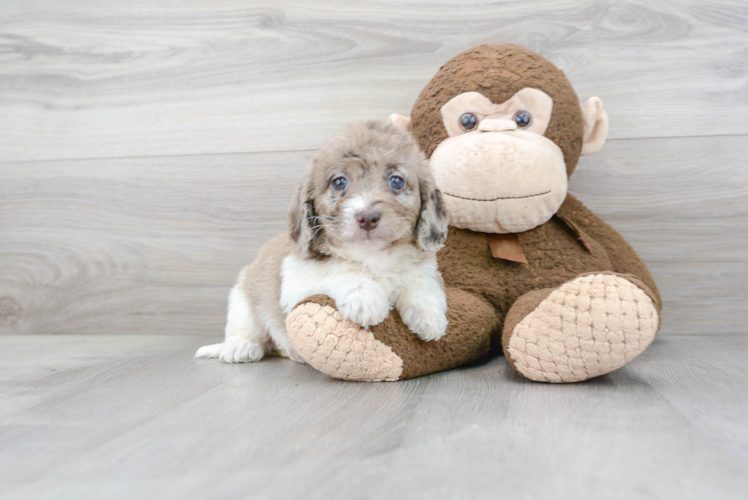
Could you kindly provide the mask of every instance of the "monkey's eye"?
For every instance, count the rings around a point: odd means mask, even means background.
[[[531,125],[532,119],[530,113],[526,111],[522,110],[515,113],[513,119],[517,125],[517,127],[521,129],[527,128]]]
[[[467,131],[471,131],[476,129],[478,125],[478,118],[475,114],[471,113],[463,113],[460,118],[460,125],[463,130]]]
[[[392,176],[389,180],[389,184],[390,188],[396,191],[397,191],[401,190],[404,186],[404,181],[401,177],[397,176]]]
[[[332,184],[335,190],[340,191],[345,190],[347,187],[347,181],[344,177],[340,176],[342,177],[336,177],[336,178],[332,180]]]

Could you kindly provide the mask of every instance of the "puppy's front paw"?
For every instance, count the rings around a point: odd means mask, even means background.
[[[361,284],[346,292],[340,300],[336,301],[338,309],[342,316],[357,324],[367,327],[379,324],[389,315],[390,307],[388,297],[380,285],[375,283],[371,284]]]
[[[228,363],[242,363],[259,361],[264,355],[263,347],[259,343],[243,338],[229,338],[222,345],[218,356],[221,361]]]
[[[415,304],[411,304],[404,307],[401,313],[401,317],[406,326],[412,331],[421,339],[425,341],[429,341],[438,340],[445,335],[448,322],[445,311],[441,308],[437,306],[430,307],[426,305]]]

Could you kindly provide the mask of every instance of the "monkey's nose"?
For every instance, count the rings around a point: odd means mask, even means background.
[[[480,122],[478,129],[483,132],[493,132],[512,131],[517,129],[517,125],[514,120],[500,119],[486,119]]]
[[[371,231],[372,229],[376,228],[381,218],[382,213],[379,211],[363,210],[356,213],[355,217],[358,223],[359,227],[367,231]]]

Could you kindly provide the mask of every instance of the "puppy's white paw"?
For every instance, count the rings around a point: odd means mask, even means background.
[[[195,358],[217,358],[226,363],[242,363],[258,361],[264,356],[264,350],[260,344],[244,338],[231,338],[221,344],[216,344],[202,347],[197,352]]]
[[[421,339],[425,341],[431,341],[438,340],[445,335],[448,323],[446,316],[446,312],[437,306],[430,307],[426,305],[414,304],[410,304],[403,308],[401,312],[401,317],[406,326],[412,331]]]
[[[355,323],[366,327],[375,325],[380,323],[389,315],[390,305],[388,298],[384,290],[379,284],[373,282],[360,284],[350,290],[346,291],[341,299],[336,301],[337,308],[341,315],[346,318]]]

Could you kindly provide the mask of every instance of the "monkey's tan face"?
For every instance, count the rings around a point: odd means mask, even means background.
[[[564,201],[567,191],[567,173],[562,151],[554,142],[543,136],[550,120],[553,103],[551,97],[540,90],[525,88],[504,103],[496,104],[477,92],[462,93],[446,103],[441,110],[444,125],[449,135],[433,152],[430,161],[437,185],[442,192],[452,225],[461,228],[490,233],[511,233],[529,230],[549,220]]]

